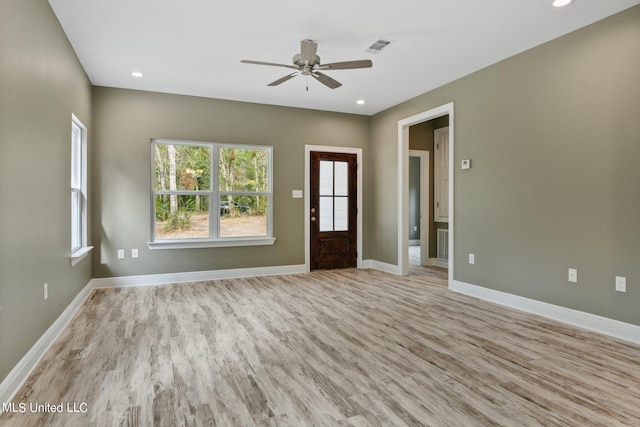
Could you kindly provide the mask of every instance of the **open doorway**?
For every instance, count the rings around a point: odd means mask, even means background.
[[[398,210],[398,265],[400,274],[407,275],[412,261],[419,259],[421,266],[448,266],[448,282],[450,287],[453,279],[453,102],[398,121],[398,167],[399,173]],[[410,150],[429,152],[429,184],[420,191],[421,199],[424,199],[421,216],[427,222],[420,227],[420,236],[419,245],[416,245],[415,234],[410,238],[417,225],[410,225],[410,169],[411,161]],[[445,179],[436,180],[435,163],[438,162],[436,148],[437,128],[442,132],[446,127],[447,133]],[[447,222],[441,219],[435,221],[438,211],[438,201],[435,197],[437,184],[441,186],[441,197],[444,189],[444,198],[439,202],[445,205],[445,210],[448,214]],[[446,250],[446,262],[440,257],[444,254]],[[414,243],[411,248],[412,257],[410,259],[410,243]],[[420,248],[418,256],[416,246]],[[414,134],[413,143],[410,135]],[[422,184],[426,180],[423,175]]]
[[[415,124],[409,127],[409,185],[408,189],[409,203],[408,207],[409,259],[409,266],[415,266],[448,268],[448,209],[447,205],[448,187],[448,135],[449,115]]]
[[[409,248],[409,263],[410,267],[428,266],[430,251],[430,226],[432,216],[431,211],[430,200],[432,180],[430,172],[432,168],[430,164],[431,152],[425,149],[409,149],[409,195],[408,216],[409,238],[408,242]],[[410,128],[410,141],[412,133]]]

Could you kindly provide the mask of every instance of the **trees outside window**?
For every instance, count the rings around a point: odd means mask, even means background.
[[[201,239],[216,240],[249,237],[271,237],[271,147],[235,145],[181,141],[153,140],[152,144],[153,166],[153,214],[152,241]]]

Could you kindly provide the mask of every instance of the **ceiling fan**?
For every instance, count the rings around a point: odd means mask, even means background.
[[[277,86],[299,75],[311,76],[331,89],[335,89],[341,86],[340,83],[319,70],[335,70],[348,69],[369,68],[373,65],[371,60],[359,60],[340,62],[325,64],[321,64],[320,57],[316,54],[317,48],[317,44],[311,40],[301,40],[301,52],[293,56],[293,65],[247,60],[241,60],[242,63],[272,66],[283,67],[296,70],[296,71],[268,84],[268,86]]]

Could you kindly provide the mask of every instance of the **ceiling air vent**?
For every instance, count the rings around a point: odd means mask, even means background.
[[[368,47],[368,48],[364,51],[368,53],[377,54],[391,43],[391,41],[387,40],[379,39]]]

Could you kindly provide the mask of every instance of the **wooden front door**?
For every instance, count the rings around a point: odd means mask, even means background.
[[[311,188],[310,220],[311,240],[310,255],[311,269],[328,269],[356,267],[357,263],[357,154],[322,152],[311,152],[310,178]]]

